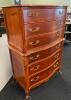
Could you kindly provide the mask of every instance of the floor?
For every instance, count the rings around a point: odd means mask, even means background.
[[[65,44],[63,51],[62,66],[62,75],[60,75],[60,73],[55,74],[47,83],[45,83],[42,85],[32,90],[30,94],[32,96],[32,100],[41,100],[39,99],[44,100],[71,100],[71,44]],[[22,88],[17,84],[13,86],[11,83],[12,79],[11,79],[3,90],[2,89],[1,96],[0,95],[1,99],[0,100],[24,100],[25,96],[25,94]]]

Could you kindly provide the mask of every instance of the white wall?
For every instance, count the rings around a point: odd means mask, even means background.
[[[29,5],[27,4],[34,5],[44,5],[42,4],[47,5],[66,5],[67,4],[67,0],[21,0],[22,4],[26,4]],[[14,5],[14,0],[0,0],[0,7],[11,5]]]
[[[15,3],[13,1],[15,0],[0,0],[0,7],[2,7],[12,5]]]
[[[0,91],[1,91],[11,77],[12,75],[11,65],[10,60],[9,51],[8,50],[8,46],[6,34],[1,37],[0,38]]]
[[[69,11],[71,14],[71,0],[67,0],[68,9],[68,13]]]
[[[27,4],[34,5],[38,4],[36,5],[44,5],[42,4],[47,5],[66,5],[66,0],[21,0],[22,2],[22,4]]]
[[[11,78],[12,74],[11,65],[9,53],[7,43],[7,36],[6,35],[2,35],[4,36],[0,37],[0,92],[2,90],[10,78]],[[13,5],[13,0],[0,0],[0,7],[7,6],[9,5]],[[0,9],[1,9],[2,8],[0,8]]]

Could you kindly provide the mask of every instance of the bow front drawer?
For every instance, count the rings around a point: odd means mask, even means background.
[[[60,64],[58,61],[56,62],[48,69],[37,74],[32,76],[32,77],[29,78],[30,84],[30,88],[32,85],[32,87],[36,85],[34,84],[36,84],[43,81],[43,80],[48,79],[49,79],[49,76],[53,75],[55,70],[59,70]]]
[[[24,22],[29,22],[29,23],[37,21],[35,22],[38,22],[47,21],[45,20],[50,21],[56,20],[61,17],[62,18],[64,18],[65,14],[65,9],[58,9],[60,8],[56,9],[52,9],[48,8],[50,9],[44,9],[46,8],[43,9],[39,8],[41,9],[37,8],[38,9],[34,8],[33,9],[32,8],[28,9],[24,9],[23,12],[24,18]]]
[[[48,22],[40,23],[26,24],[25,25],[25,31],[27,36],[31,36],[32,34],[32,36],[46,33],[56,31],[58,29],[62,28],[64,24],[64,20],[63,22],[61,18],[60,20],[56,21],[52,21]]]
[[[58,61],[58,64],[61,60],[60,61],[61,56],[61,50],[55,53],[51,56],[49,58],[45,58],[42,60],[30,65],[29,67],[28,65],[29,69],[29,75],[35,74],[35,73],[50,67],[53,63]],[[48,63],[47,64],[47,62],[48,62]]]
[[[59,43],[58,43],[55,45],[45,50],[40,51],[35,53],[33,53],[26,57],[27,61],[28,59],[28,64],[32,63],[41,59],[43,59],[51,55],[58,50],[60,50],[61,49],[63,45],[63,41]]]
[[[34,36],[28,37],[26,43],[27,41],[26,45],[28,46],[26,46],[28,50],[29,49],[33,49],[33,48],[45,45],[47,45],[61,38],[63,38],[63,29],[60,29],[60,30],[47,33],[36,36]]]

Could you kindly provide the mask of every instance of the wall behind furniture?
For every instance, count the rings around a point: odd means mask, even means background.
[[[71,14],[71,0],[67,0],[68,9],[68,13],[69,11]]]
[[[12,5],[15,3],[13,1],[15,0],[0,0],[0,7],[2,7]]]
[[[0,39],[0,91],[1,91],[11,77],[12,76],[12,72],[10,59],[8,47],[7,38],[6,34],[3,34],[2,38],[1,36]]]
[[[21,0],[22,4],[25,4],[30,5],[28,4],[33,5],[44,5],[42,4],[47,5],[66,5],[67,4],[67,0]],[[4,6],[13,5],[14,5],[14,0],[0,0],[0,7]]]
[[[30,4],[33,5],[31,4],[37,5],[35,4],[40,5],[44,5],[42,4],[47,5],[66,5],[66,0],[21,0],[22,2],[22,4]]]
[[[2,90],[7,83],[10,78],[11,78],[12,74],[11,64],[10,60],[9,51],[7,45],[7,36],[5,34],[1,37],[0,38],[0,92]],[[10,5],[13,5],[13,0],[0,0],[0,10],[1,8],[2,7]]]

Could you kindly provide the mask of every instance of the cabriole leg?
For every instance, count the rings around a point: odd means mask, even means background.
[[[30,95],[26,95],[25,100],[31,100],[31,96]]]
[[[60,69],[59,67],[58,72],[62,75],[61,67]]]
[[[11,84],[15,86],[17,83],[16,79],[13,77],[12,81],[11,79]]]
[[[59,72],[62,76],[62,71],[60,70],[59,71]]]
[[[31,97],[29,92],[31,91],[27,90],[26,93],[26,95],[25,100],[31,100]]]

